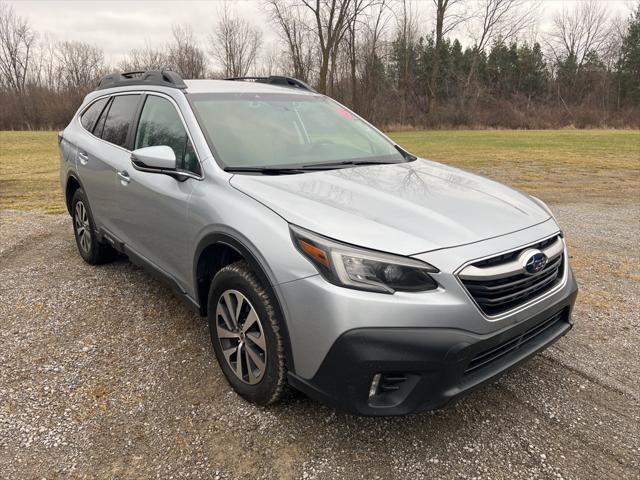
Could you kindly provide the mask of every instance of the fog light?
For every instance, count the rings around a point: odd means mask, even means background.
[[[368,397],[368,404],[373,407],[382,408],[390,408],[398,405],[405,401],[420,379],[420,375],[413,373],[400,373],[394,372],[392,373],[387,372],[375,374],[370,385]]]
[[[380,373],[374,375],[370,388],[369,393],[369,399],[370,399],[376,395],[380,381],[381,377]]]

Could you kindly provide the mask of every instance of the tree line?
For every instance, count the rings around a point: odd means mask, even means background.
[[[176,70],[183,78],[218,78],[283,74],[298,78],[342,102],[372,122],[387,128],[436,128],[477,127],[516,128],[599,127],[640,128],[640,0],[627,19],[614,16],[605,1],[587,0],[573,3],[552,17],[552,29],[543,35],[537,32],[541,4],[526,0],[432,0],[427,16],[412,0],[262,0],[261,13],[268,16],[280,42],[266,45],[262,31],[249,19],[240,16],[227,4],[223,4],[209,32],[196,35],[189,25],[175,25],[166,44],[135,48],[114,65],[109,65],[101,48],[85,42],[57,40],[35,31],[27,19],[18,15],[10,5],[0,2],[0,129],[55,129],[64,127],[85,96],[107,72],[158,69]]]

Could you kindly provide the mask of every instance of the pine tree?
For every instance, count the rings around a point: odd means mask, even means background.
[[[619,74],[621,77],[621,98],[629,100],[636,105],[640,104],[640,3],[639,1],[636,11],[629,20],[627,32],[623,39],[621,59],[619,65]]]

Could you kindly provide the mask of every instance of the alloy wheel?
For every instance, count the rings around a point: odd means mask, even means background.
[[[91,230],[87,211],[82,201],[77,201],[75,208],[75,214],[74,219],[76,232],[80,245],[84,252],[89,253],[91,246]]]
[[[257,384],[262,378],[265,372],[267,357],[266,339],[260,319],[256,311],[245,295],[236,290],[227,290],[219,297],[216,309],[216,330],[222,352],[229,367],[240,380],[248,384]]]

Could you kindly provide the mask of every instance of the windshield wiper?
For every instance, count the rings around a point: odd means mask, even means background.
[[[305,168],[295,167],[290,168],[286,167],[245,167],[239,166],[237,167],[227,167],[223,169],[226,171],[232,173],[259,173],[263,175],[275,175],[290,174],[305,173]]]
[[[304,165],[301,168],[308,170],[317,170],[332,169],[337,167],[348,166],[372,165],[393,164],[399,162],[387,161],[379,161],[357,160],[345,160],[347,161],[328,162],[312,164]]]
[[[232,173],[259,173],[263,175],[274,175],[291,174],[304,173],[306,170],[299,168],[286,168],[264,167],[230,167],[223,169],[226,171]]]
[[[232,173],[258,173],[264,175],[272,175],[295,174],[303,173],[312,171],[329,170],[342,167],[368,165],[377,165],[398,163],[399,162],[386,161],[352,160],[345,160],[347,161],[328,162],[302,165],[298,165],[290,167],[277,167],[239,166],[235,167],[231,166],[224,168],[225,171]]]

